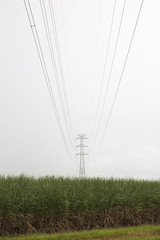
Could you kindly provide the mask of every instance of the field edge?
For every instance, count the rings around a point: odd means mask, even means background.
[[[96,239],[97,240],[105,239],[108,240],[112,239],[117,240],[121,240],[126,239],[131,240],[135,239],[137,240],[142,239],[147,240],[156,240],[160,239],[160,225],[143,225],[145,226],[129,227],[113,228],[107,229],[103,229],[87,231],[73,232],[64,233],[46,234],[42,234],[24,235],[12,237],[0,237],[0,240],[79,240],[83,239],[90,240]]]

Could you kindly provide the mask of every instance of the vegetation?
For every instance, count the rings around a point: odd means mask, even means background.
[[[97,239],[95,240],[105,239],[112,240],[110,239],[119,240],[148,240],[159,240],[160,238],[160,226],[144,226],[140,227],[133,227],[114,229],[109,229],[97,230],[78,232],[74,232],[68,233],[58,234],[32,235],[22,236],[10,238],[5,237],[5,240],[33,240],[83,240],[81,239],[87,240],[87,239],[91,240]],[[0,240],[4,240],[4,238],[0,238]]]
[[[130,179],[130,180],[102,179],[96,178],[90,179],[43,177],[37,179],[32,177],[22,176],[16,177],[0,177],[0,235],[12,234],[19,233],[17,234],[42,232],[46,233],[75,230],[80,230],[98,228],[136,225],[143,224],[160,223],[160,181],[138,181]]]
[[[102,210],[103,211],[109,209],[129,209],[140,210],[150,208],[160,208],[160,182],[156,181],[137,181],[133,180],[95,179],[78,179],[47,177],[37,179],[30,177],[21,176],[19,177],[0,177],[0,216],[11,214],[39,214],[43,213],[56,214],[65,214],[90,213]]]

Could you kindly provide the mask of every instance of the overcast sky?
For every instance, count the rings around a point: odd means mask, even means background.
[[[102,121],[95,141],[93,127],[100,90],[112,16],[114,0],[53,0],[54,9],[67,98],[74,135],[73,145],[77,134],[88,134],[89,157],[86,161],[86,176],[105,177],[125,177],[151,179],[160,179],[160,173],[160,40],[160,32],[159,28],[160,20],[160,0],[144,0],[144,3],[121,84],[105,137],[97,157],[93,159],[95,155],[105,128],[111,106],[122,70],[128,48],[140,6],[142,0],[127,0],[117,49]],[[68,146],[74,159],[70,160],[60,133],[47,88],[27,16],[23,0],[0,0],[0,128],[0,174],[13,175],[24,174],[36,176],[48,175],[63,176],[78,176],[79,160],[74,158],[75,153],[71,146],[68,138],[58,94],[55,78],[51,63],[39,0],[30,0],[36,24],[59,113],[65,134]],[[104,82],[96,124],[98,123],[108,79],[119,25],[124,1],[117,0],[109,50],[105,73]],[[48,0],[45,0],[46,8],[51,29]],[[54,40],[53,47],[56,55],[56,50]]]

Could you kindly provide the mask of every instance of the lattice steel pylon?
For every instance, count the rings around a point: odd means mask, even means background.
[[[87,155],[89,154],[85,152],[85,148],[88,147],[88,146],[84,144],[84,140],[89,139],[86,136],[86,134],[78,134],[78,137],[77,136],[76,140],[78,139],[79,141],[79,145],[78,145],[75,147],[81,149],[78,151],[80,152],[75,155],[79,155],[80,161],[79,173],[79,177],[82,178],[86,177],[85,164],[85,155]]]

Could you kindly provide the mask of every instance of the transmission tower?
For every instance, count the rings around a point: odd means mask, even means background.
[[[75,154],[78,155],[79,155],[80,162],[79,175],[80,178],[84,178],[86,176],[85,167],[85,155],[87,155],[89,154],[85,152],[85,148],[88,147],[88,146],[84,144],[84,140],[89,139],[86,136],[86,134],[78,134],[76,140],[79,140],[79,145],[76,146],[76,148],[79,148],[79,153]]]

